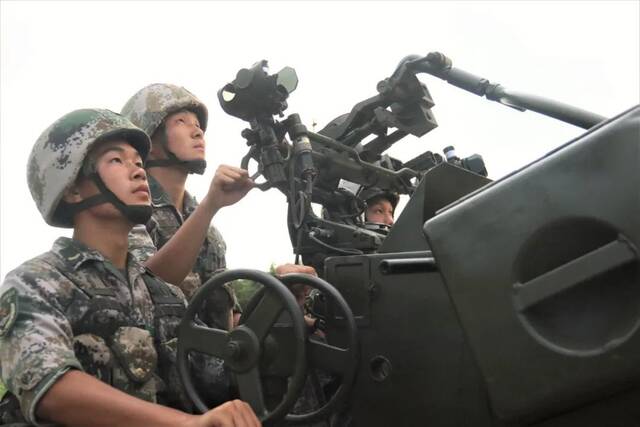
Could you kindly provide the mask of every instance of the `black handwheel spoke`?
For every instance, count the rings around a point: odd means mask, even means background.
[[[221,358],[225,355],[225,351],[229,340],[229,333],[223,330],[210,328],[190,323],[189,323],[181,327],[180,331],[182,343],[187,352],[194,351]]]
[[[333,374],[342,374],[346,369],[350,368],[351,356],[350,350],[337,347],[314,340],[308,339],[307,345],[309,365],[315,367]]]
[[[267,413],[262,392],[262,386],[257,366],[246,372],[236,374],[236,378],[240,396],[242,400],[248,403],[260,419],[263,420]]]
[[[199,411],[206,412],[209,408],[200,395],[193,381],[189,353],[195,351],[223,359],[227,367],[238,385],[241,399],[249,403],[262,422],[266,425],[283,419],[294,405],[305,383],[307,361],[305,339],[305,326],[302,311],[292,293],[283,283],[273,276],[263,272],[252,270],[229,270],[215,275],[198,289],[192,298],[180,325],[177,349],[177,366],[185,391]],[[218,287],[238,279],[248,279],[264,285],[264,295],[259,298],[254,310],[248,310],[248,316],[241,325],[229,331],[205,327],[195,323],[209,295]],[[271,341],[265,339],[285,310],[289,315],[286,322],[292,335],[286,352],[271,348],[271,353],[276,356],[291,353],[288,372],[288,389],[277,406],[268,410],[265,405],[260,375],[258,367]]]
[[[340,377],[340,383],[336,391],[323,406],[316,410],[308,413],[299,415],[289,414],[285,419],[293,424],[308,424],[320,419],[326,418],[332,411],[348,398],[357,370],[358,359],[357,330],[354,317],[347,303],[337,290],[331,285],[319,278],[302,274],[288,274],[281,277],[281,281],[289,286],[300,283],[316,288],[335,305],[343,317],[344,333],[347,342],[342,343],[346,348],[338,347],[316,340],[308,338],[306,341],[307,359],[309,367],[317,368]],[[330,340],[332,332],[328,331],[327,336]]]
[[[271,327],[279,317],[284,308],[283,304],[276,294],[269,289],[265,290],[264,295],[248,318],[243,324],[253,330],[259,341],[263,340]]]

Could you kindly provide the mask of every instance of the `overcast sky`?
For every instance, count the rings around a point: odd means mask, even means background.
[[[209,106],[210,118],[207,135],[209,167],[205,175],[190,178],[186,187],[201,199],[218,163],[238,165],[247,148],[239,133],[247,124],[224,114],[217,101],[216,91],[235,76],[237,70],[267,58],[274,72],[287,65],[295,68],[301,83],[290,98],[287,114],[297,112],[310,129],[315,121],[319,129],[335,117],[349,111],[354,104],[375,94],[376,82],[390,75],[404,55],[441,51],[451,58],[455,66],[511,88],[555,99],[610,117],[640,102],[640,2],[555,2],[317,2],[54,2],[1,1],[0,174],[0,277],[22,262],[49,249],[57,235],[70,235],[70,230],[50,228],[42,220],[30,196],[26,181],[26,161],[34,141],[49,124],[71,110],[96,106],[119,111],[127,99],[140,88],[154,82],[174,83],[188,88]],[[476,97],[427,75],[420,79],[426,83],[437,106],[432,110],[440,126],[420,139],[404,138],[389,153],[405,162],[426,150],[441,152],[446,145],[454,145],[460,155],[483,154],[491,178],[497,179],[583,132],[578,128],[530,112],[522,113]],[[294,260],[286,228],[285,196],[274,190],[263,193],[254,189],[243,201],[218,213],[214,219],[228,243],[228,266],[266,269],[271,264]]]

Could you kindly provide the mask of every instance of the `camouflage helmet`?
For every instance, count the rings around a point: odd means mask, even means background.
[[[38,138],[29,156],[27,168],[28,185],[32,196],[42,216],[49,225],[60,227],[73,227],[72,220],[58,209],[65,190],[75,182],[87,155],[96,142],[107,139],[120,138],[127,141],[137,149],[142,159],[146,159],[151,144],[148,136],[124,117],[111,111],[102,109],[81,109],[70,112],[54,122]]]
[[[208,117],[208,111],[205,105],[201,101],[185,88],[170,84],[155,83],[145,87],[140,90],[129,99],[122,109],[121,114],[126,117],[134,124],[142,129],[151,137],[162,123],[168,115],[180,110],[186,109],[194,112],[197,116],[200,123],[200,128],[204,131],[206,130]]]

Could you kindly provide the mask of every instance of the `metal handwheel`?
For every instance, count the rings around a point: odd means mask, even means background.
[[[339,292],[327,282],[317,277],[305,274],[292,273],[281,276],[280,280],[286,285],[305,284],[321,291],[335,306],[343,317],[342,321],[345,329],[345,336],[348,344],[346,348],[338,347],[312,339],[307,338],[307,369],[315,368],[340,377],[340,385],[328,402],[313,412],[298,415],[290,414],[285,418],[294,424],[310,423],[326,417],[337,407],[348,398],[357,372],[358,362],[358,349],[357,330],[354,317],[350,308]]]
[[[206,282],[196,293],[190,303],[178,331],[177,365],[179,374],[188,395],[200,411],[204,413],[209,409],[194,386],[188,361],[188,353],[195,351],[222,359],[235,377],[241,399],[247,402],[265,425],[285,417],[295,403],[304,385],[306,377],[306,348],[307,336],[302,312],[293,295],[286,286],[272,275],[257,270],[240,269],[226,271],[218,274]],[[207,327],[200,322],[196,322],[197,315],[207,297],[213,289],[236,279],[248,279],[262,284],[265,288],[264,295],[241,325],[230,331]],[[272,410],[267,409],[264,400],[259,364],[265,350],[264,343],[270,329],[285,310],[289,314],[294,354],[290,369],[287,391],[278,405]]]

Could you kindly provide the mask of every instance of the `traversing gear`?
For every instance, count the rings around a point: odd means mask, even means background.
[[[203,174],[206,168],[206,160],[187,160],[179,159],[168,147],[168,142],[164,122],[168,116],[178,111],[187,110],[193,112],[198,118],[202,132],[206,131],[208,116],[208,111],[204,103],[203,103],[185,88],[169,84],[156,83],[145,87],[132,96],[122,109],[121,114],[145,131],[149,137],[159,138],[159,142],[163,151],[167,157],[166,159],[154,159],[147,161],[146,168],[179,165],[184,166],[190,173]],[[156,132],[161,132],[155,137]]]
[[[104,203],[111,203],[128,219],[134,223],[145,223],[151,215],[151,206],[143,205],[127,205],[116,197],[106,186],[96,171],[94,165],[88,165],[86,159],[93,146],[99,142],[118,139],[126,141],[136,149],[144,162],[149,152],[151,144],[149,137],[144,132],[122,116],[109,110],[97,109],[80,109],[69,113],[57,120],[40,135],[31,152],[27,165],[28,183],[31,194],[42,216],[49,225],[68,228],[73,227],[73,216],[80,211]],[[62,198],[66,189],[75,182],[80,174],[85,175],[96,183],[100,193],[73,205],[65,202]]]

